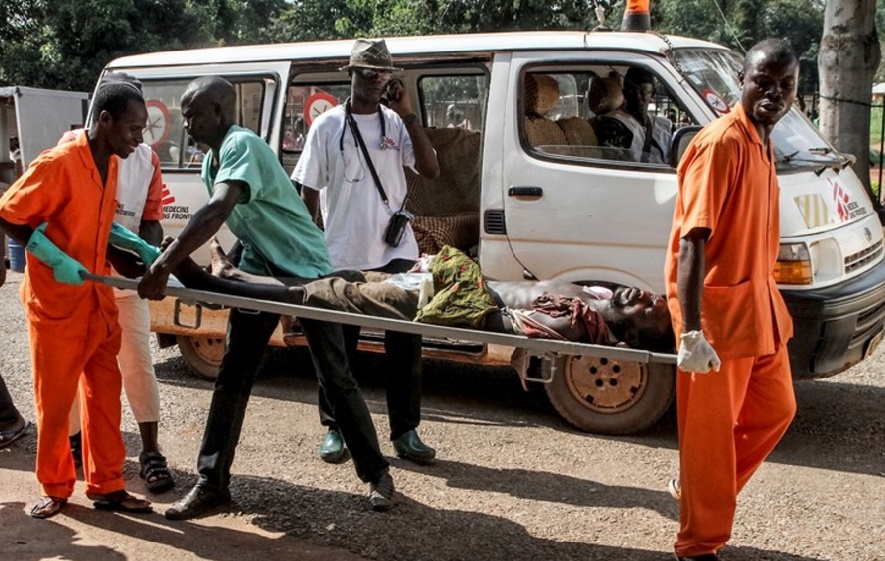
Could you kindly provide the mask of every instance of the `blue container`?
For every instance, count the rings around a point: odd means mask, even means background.
[[[26,263],[25,254],[25,249],[13,239],[9,238],[8,240],[10,268],[14,271],[19,273],[24,272]]]

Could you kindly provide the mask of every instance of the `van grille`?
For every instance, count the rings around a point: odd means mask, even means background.
[[[844,257],[845,274],[850,273],[871,263],[880,257],[883,252],[883,245],[882,240],[878,240],[877,242],[862,250]]]
[[[865,341],[879,331],[882,327],[883,318],[885,318],[885,300],[864,311],[858,315],[855,332],[852,334],[850,346],[853,346],[863,341]]]
[[[487,234],[507,235],[507,232],[504,210],[486,210],[484,214],[484,229]]]

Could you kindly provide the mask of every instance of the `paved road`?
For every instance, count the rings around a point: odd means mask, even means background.
[[[51,521],[32,521],[23,510],[37,495],[32,473],[35,449],[33,433],[0,455],[0,557],[25,561],[53,558],[80,560],[204,559],[227,561],[274,558],[340,561],[359,559],[408,560],[668,560],[679,511],[664,487],[677,468],[675,422],[671,415],[645,434],[627,438],[600,437],[574,432],[535,394],[525,394],[507,370],[485,370],[432,363],[426,367],[423,437],[440,451],[438,464],[421,468],[391,457],[401,504],[388,514],[371,513],[365,503],[366,486],[358,481],[350,464],[326,466],[315,455],[322,432],[315,408],[315,380],[303,350],[271,352],[253,394],[235,466],[232,507],[196,522],[172,523],[158,515],[124,516],[94,511],[79,487],[67,512]],[[870,361],[835,379],[796,385],[800,412],[784,441],[742,494],[734,536],[722,557],[729,561],[885,560],[885,351],[880,350]],[[175,349],[156,351],[155,359],[164,403],[161,442],[181,485],[168,495],[150,496],[160,512],[194,482],[194,461],[209,397],[210,385],[189,375]],[[0,368],[23,412],[33,419],[26,336],[16,293],[21,277],[13,273],[0,293],[0,330],[4,344]],[[362,381],[385,451],[390,456],[380,362],[369,359]],[[146,492],[137,475],[138,430],[126,408],[124,426],[129,453],[126,469],[128,489],[139,494]]]

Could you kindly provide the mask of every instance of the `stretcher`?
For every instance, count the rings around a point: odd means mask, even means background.
[[[676,364],[676,356],[672,354],[651,352],[643,350],[537,338],[464,328],[443,326],[323,309],[301,305],[264,300],[187,288],[170,284],[165,291],[166,296],[204,305],[210,305],[264,312],[376,329],[394,331],[431,337],[467,340],[487,344],[494,344],[524,349],[538,355],[565,355],[604,356],[614,360],[647,364],[651,363]],[[84,273],[83,279],[125,290],[136,290],[139,281],[120,277],[102,276]]]

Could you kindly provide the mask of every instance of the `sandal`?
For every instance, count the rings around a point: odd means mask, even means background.
[[[15,425],[6,430],[0,431],[0,449],[7,447],[23,436],[30,425],[30,423],[23,418],[19,419],[20,424]]]
[[[68,499],[48,496],[42,496],[33,506],[29,511],[29,515],[34,518],[41,519],[48,519],[58,514],[67,503]]]
[[[151,492],[156,493],[160,493],[172,489],[175,484],[174,479],[168,467],[166,458],[161,453],[154,451],[149,452],[142,452],[139,457],[140,469],[140,477],[145,480],[147,489]]]
[[[105,495],[90,493],[86,493],[87,497],[93,501],[93,505],[96,509],[129,513],[148,513],[154,511],[149,501],[137,498],[124,490],[114,492]]]

